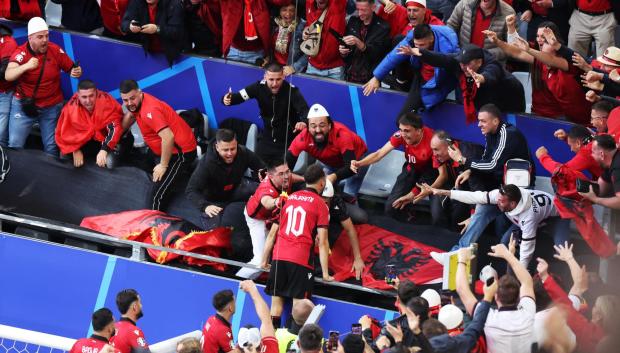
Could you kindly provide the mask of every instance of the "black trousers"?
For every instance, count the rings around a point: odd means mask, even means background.
[[[432,226],[441,226],[454,231],[460,231],[460,227],[458,223],[463,221],[470,217],[470,211],[473,206],[457,201],[453,200],[446,196],[431,195],[429,198],[430,200],[430,207],[432,219]]]
[[[410,192],[419,182],[425,182],[430,183],[435,180],[438,174],[437,169],[430,169],[423,173],[417,173],[413,167],[409,168],[408,162],[402,166],[402,171],[399,175],[392,190],[389,195],[385,204],[385,213],[391,217],[404,222],[411,211],[412,205],[409,204],[401,210],[391,207],[394,201]]]
[[[161,179],[157,182],[153,183],[151,208],[154,210],[163,210],[168,204],[174,191],[179,185],[179,181],[185,179],[197,155],[195,150],[191,152],[174,154],[173,154],[169,162],[169,166]],[[159,163],[161,157],[153,155],[151,160],[153,167]]]

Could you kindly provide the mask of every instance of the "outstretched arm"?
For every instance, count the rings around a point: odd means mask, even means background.
[[[275,337],[275,332],[272,321],[269,308],[267,304],[260,294],[257,288],[255,283],[251,280],[245,280],[240,283],[240,289],[249,294],[252,299],[254,303],[256,312],[258,317],[261,322],[260,330],[260,334],[262,338],[271,337]]]

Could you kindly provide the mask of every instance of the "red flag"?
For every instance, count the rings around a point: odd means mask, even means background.
[[[400,280],[408,279],[417,284],[427,283],[442,277],[443,269],[441,265],[430,258],[430,251],[442,251],[433,247],[423,244],[373,225],[355,225],[358,234],[361,255],[366,265],[362,278],[362,283],[364,287],[387,290],[393,288],[384,282],[386,265],[394,265]],[[353,255],[348,237],[344,230],[333,248],[330,256],[329,267],[334,273],[335,281],[341,281],[352,278],[356,275],[351,271],[353,264]]]
[[[116,238],[129,240],[211,256],[220,257],[222,250],[230,248],[230,239],[231,229],[224,227],[217,228],[210,231],[197,231],[198,227],[180,218],[168,215],[160,211],[148,210],[137,210],[99,216],[87,217],[82,220],[80,226],[104,233]],[[154,249],[147,249],[148,255],[158,263],[166,263],[181,257],[186,264],[201,266],[207,265],[221,271],[226,270],[226,265],[205,260]]]
[[[592,203],[581,196],[576,189],[576,180],[581,179],[586,181],[589,179],[585,175],[566,166],[562,165],[554,172],[551,181],[553,186],[556,191],[556,196],[553,201],[563,219],[573,219],[580,234],[596,255],[606,258],[615,254],[616,248],[604,230],[594,217]]]

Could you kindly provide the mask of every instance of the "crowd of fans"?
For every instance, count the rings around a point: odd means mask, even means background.
[[[265,292],[273,297],[270,310],[250,279],[240,285],[253,299],[262,327],[241,330],[236,345],[229,326],[236,306],[232,291],[217,292],[212,301],[216,313],[204,326],[203,344],[189,339],[178,344],[178,352],[316,352],[322,349],[344,352],[425,352],[616,352],[619,346],[620,302],[617,284],[607,283],[607,292],[591,291],[587,282],[598,278],[577,264],[570,243],[570,214],[591,215],[591,204],[620,210],[620,157],[617,146],[620,135],[620,50],[613,45],[620,2],[607,0],[515,0],[407,1],[371,0],[243,0],[51,0],[62,5],[62,25],[68,29],[88,32],[103,26],[103,35],[142,43],[147,53],[163,53],[171,64],[182,51],[262,65],[265,77],[237,92],[223,92],[221,101],[226,107],[256,99],[265,127],[255,151],[241,145],[235,127],[219,129],[205,151],[198,147],[195,124],[158,98],[141,91],[136,81],[129,79],[119,83],[123,106],[89,80],[81,80],[75,94],[65,105],[60,87],[61,70],[77,79],[83,71],[59,46],[51,42],[43,11],[45,0],[10,0],[0,4],[0,17],[28,21],[28,40],[18,47],[8,26],[0,25],[0,147],[23,148],[33,125],[38,122],[45,153],[71,160],[76,169],[93,159],[99,167],[110,168],[132,148],[130,126],[136,122],[150,153],[143,162],[153,178],[152,209],[164,210],[179,186],[200,213],[204,230],[227,225],[251,238],[252,250],[238,276],[253,279],[262,268],[270,271]],[[355,201],[368,167],[399,147],[405,151],[405,162],[385,205],[385,213],[402,222],[416,222],[414,205],[429,198],[432,224],[463,232],[452,253],[431,255],[447,267],[449,254],[458,254],[456,285],[460,304],[471,321],[455,305],[441,305],[408,280],[397,283],[399,318],[383,323],[366,316],[360,318],[361,329],[339,339],[327,338],[317,323],[304,323],[314,304],[306,299],[312,292],[316,266],[324,281],[332,281],[328,267],[329,248],[343,229],[349,235],[357,279],[364,269],[354,223],[366,223],[368,216]],[[378,151],[369,151],[364,141],[317,102],[309,107],[300,89],[284,79],[295,72],[363,84],[364,95],[375,93],[382,84],[409,94],[397,118],[397,130]],[[111,310],[101,309],[93,314],[94,337],[78,341],[75,353],[91,347],[128,353],[134,349],[148,349],[143,333],[134,325],[141,316],[141,300],[134,290],[121,291],[116,299],[122,318],[114,330]],[[565,140],[576,157],[563,163],[554,161],[545,146],[529,146],[525,134],[501,118],[505,112],[525,112],[526,100],[523,84],[510,71],[529,66],[532,89],[532,114],[576,123],[569,131],[559,130],[550,138]],[[469,123],[476,121],[485,139],[484,147],[453,139],[448,133],[427,128],[418,114],[443,102],[453,89]],[[499,240],[488,255],[506,261],[506,275],[489,268],[480,299],[471,290],[466,270],[480,236],[493,221]],[[568,263],[573,283],[570,293],[564,292],[544,259],[535,257],[537,234],[551,234],[558,260]],[[576,225],[596,255],[617,260],[620,253],[607,234],[594,238],[587,225]],[[534,189],[534,157],[554,176],[557,196]],[[518,161],[526,164],[526,177],[511,179],[509,166]],[[287,299],[293,299],[292,319],[281,328],[283,305]],[[317,162],[297,173],[295,166],[303,151]]]

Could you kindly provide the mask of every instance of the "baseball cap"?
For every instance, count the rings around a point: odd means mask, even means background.
[[[426,8],[426,0],[406,0],[405,5],[405,6],[412,5],[419,5],[422,7]]]
[[[437,307],[441,305],[441,300],[440,296],[436,290],[432,289],[426,289],[421,295],[421,297],[427,300],[429,305],[429,308],[433,308]]]
[[[50,30],[47,24],[43,18],[39,17],[34,17],[29,20],[28,25],[28,35],[31,35],[38,32]]]
[[[447,304],[441,308],[438,315],[438,319],[448,330],[452,330],[459,327],[463,321],[463,312],[456,306],[452,304]]]
[[[309,110],[307,118],[309,119],[314,118],[321,117],[325,117],[329,116],[329,114],[325,108],[320,104],[316,103],[311,106]]]
[[[243,347],[251,344],[255,347],[259,346],[260,340],[260,333],[258,328],[254,327],[250,328],[243,327],[239,330],[238,337],[238,342],[239,346]]]
[[[333,197],[334,195],[334,189],[332,183],[328,180],[326,180],[326,183],[323,191],[322,194],[323,197]]]
[[[484,53],[483,49],[475,45],[471,44],[465,44],[461,49],[459,53],[456,58],[459,62],[463,64],[467,64],[473,60],[478,59],[484,59]]]

